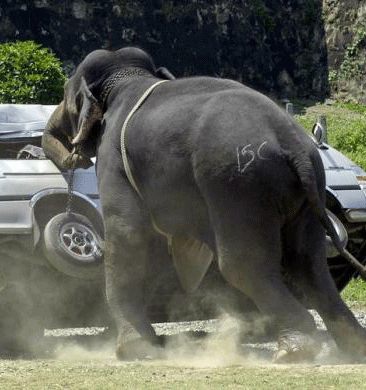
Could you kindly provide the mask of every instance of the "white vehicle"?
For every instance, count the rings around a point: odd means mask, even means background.
[[[104,320],[96,320],[93,314],[97,307],[104,306],[103,291],[103,263],[102,258],[103,228],[94,167],[85,170],[81,169],[74,172],[71,188],[69,188],[70,172],[61,172],[50,160],[46,159],[40,147],[43,130],[49,117],[56,106],[1,104],[0,110],[0,348],[23,349],[27,348],[35,334],[42,333],[45,327],[87,326],[90,318],[94,325]]]

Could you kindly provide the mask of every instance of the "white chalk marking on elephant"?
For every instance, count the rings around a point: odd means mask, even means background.
[[[237,148],[238,168],[240,174],[243,174],[249,165],[253,162],[255,158],[255,154],[253,150],[247,149],[252,146],[249,144],[241,148]],[[245,158],[249,157],[249,161],[246,162],[242,168],[241,160],[245,159]]]
[[[269,160],[269,158],[263,157],[261,154],[263,148],[268,142],[269,141],[264,141],[259,147],[257,151],[257,156],[262,160]]]
[[[264,147],[268,142],[269,141],[263,141],[258,148],[256,152],[255,152],[251,149],[252,145],[253,144],[249,144],[243,147],[239,147],[237,148],[238,170],[240,174],[243,174],[250,164],[255,160],[256,156],[260,159],[263,160],[268,160],[268,158],[267,158],[262,155],[262,150]],[[245,162],[243,160],[249,159],[249,160]]]

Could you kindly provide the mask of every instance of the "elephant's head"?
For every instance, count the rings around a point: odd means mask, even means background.
[[[155,77],[166,79],[174,79],[173,75],[165,68],[156,68],[152,59],[147,53],[140,49],[131,47],[127,47],[116,51],[97,50],[89,54],[79,65],[74,74],[65,84],[64,99],[56,109],[48,121],[42,140],[42,146],[47,157],[54,161],[61,169],[86,168],[92,164],[90,158],[95,156],[98,136],[101,132],[103,116],[107,106],[109,93],[116,83],[124,78],[132,75],[151,75]]]

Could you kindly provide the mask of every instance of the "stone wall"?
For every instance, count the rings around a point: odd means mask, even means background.
[[[177,76],[198,74],[213,75],[234,78],[267,93],[271,93],[281,98],[306,97],[312,96],[322,98],[328,93],[327,57],[324,26],[322,20],[322,0],[139,0],[0,0],[0,42],[31,39],[52,49],[63,62],[69,75],[88,52],[100,48],[114,49],[129,45],[139,45],[151,53],[159,66],[165,65]]]
[[[366,4],[364,0],[323,0],[327,47],[331,86],[335,97],[344,100],[353,100],[359,102],[366,103]]]

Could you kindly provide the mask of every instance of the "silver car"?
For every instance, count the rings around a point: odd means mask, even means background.
[[[314,123],[313,132],[313,137],[316,144],[324,165],[326,180],[326,206],[329,214],[341,241],[347,249],[358,261],[364,267],[366,263],[366,172],[359,166],[353,162],[341,153],[326,143],[326,132],[321,123]],[[327,252],[328,264],[334,280],[339,291],[342,291],[352,279],[361,276],[356,268],[341,256],[333,246],[328,237],[328,244]]]
[[[33,339],[41,334],[45,328],[106,324],[105,307],[102,290],[103,278],[103,224],[101,216],[94,167],[84,170],[76,170],[73,174],[62,172],[49,160],[45,158],[40,147],[42,132],[49,117],[56,106],[2,104],[0,108],[0,349],[22,350],[36,344]]]

